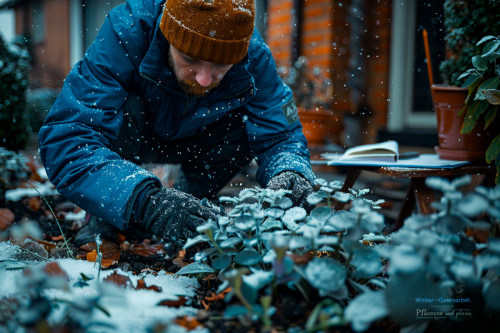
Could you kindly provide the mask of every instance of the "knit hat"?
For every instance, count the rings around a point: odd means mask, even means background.
[[[220,64],[235,64],[244,58],[248,50],[250,38],[253,32],[255,11],[254,0],[167,0],[164,6],[163,15],[159,26],[169,43],[183,53],[198,59]]]

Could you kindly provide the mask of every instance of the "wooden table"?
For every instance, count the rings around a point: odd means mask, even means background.
[[[434,194],[433,190],[426,186],[425,181],[426,177],[457,177],[465,175],[486,175],[485,184],[493,186],[497,169],[492,165],[481,165],[471,164],[451,169],[421,168],[395,167],[352,166],[347,166],[349,169],[347,174],[341,191],[346,192],[353,186],[362,171],[374,172],[383,175],[398,178],[410,178],[410,184],[402,207],[397,218],[395,227],[398,229],[403,226],[405,219],[412,214],[416,204],[420,214],[427,215],[432,213],[431,203],[434,201]],[[344,203],[338,201],[335,206],[336,210],[343,208]]]

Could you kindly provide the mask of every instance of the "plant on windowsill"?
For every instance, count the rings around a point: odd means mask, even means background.
[[[331,80],[323,74],[321,70],[316,66],[311,73],[308,70],[308,62],[306,57],[300,56],[290,68],[281,68],[280,73],[286,83],[292,89],[305,136],[310,145],[323,145],[329,141],[333,141],[339,144],[339,135],[343,128],[342,117],[332,111],[330,107],[333,96],[333,86]]]
[[[500,26],[490,23],[496,21],[496,16],[500,9],[500,3],[490,1],[486,7],[484,1],[476,0],[468,1],[446,0],[444,4],[444,27],[446,31],[447,58],[439,65],[440,73],[444,80],[445,85],[432,85],[432,92],[437,117],[438,125],[439,147],[436,147],[436,152],[441,158],[456,160],[469,160],[479,162],[484,162],[487,149],[498,132],[495,128],[495,124],[487,126],[487,131],[482,130],[489,120],[480,115],[481,110],[477,108],[463,111],[468,94],[467,85],[462,74],[473,67],[472,59],[481,53],[481,46],[477,46],[483,37],[489,34],[500,35]],[[477,123],[477,126],[468,126]],[[464,122],[466,116],[468,120]]]

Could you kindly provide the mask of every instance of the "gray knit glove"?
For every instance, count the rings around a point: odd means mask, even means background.
[[[177,248],[181,248],[187,239],[197,236],[196,227],[203,224],[209,219],[216,220],[220,212],[219,208],[209,205],[205,199],[200,200],[189,194],[170,188],[154,188],[147,191],[144,197],[148,198],[142,210],[142,218],[140,223],[147,229],[157,236],[164,238]]]
[[[299,206],[304,208],[308,213],[315,207],[307,202],[307,196],[313,192],[313,188],[309,181],[297,173],[292,171],[285,171],[274,176],[267,184],[267,188],[274,190],[284,189],[285,190],[290,190],[293,192],[289,196],[295,206]]]

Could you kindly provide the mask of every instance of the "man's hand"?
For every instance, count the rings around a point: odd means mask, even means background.
[[[197,236],[196,227],[203,224],[209,219],[216,219],[220,213],[219,209],[203,203],[198,199],[191,195],[171,188],[155,188],[146,193],[147,202],[144,205],[141,224],[157,236],[164,238],[169,241],[177,248],[182,247],[187,239]]]
[[[313,192],[313,188],[310,182],[297,173],[292,171],[285,171],[273,177],[267,184],[267,188],[274,190],[284,189],[285,190],[290,190],[293,192],[289,195],[294,205],[302,207],[308,212],[309,212],[315,207],[307,202],[307,196]]]

